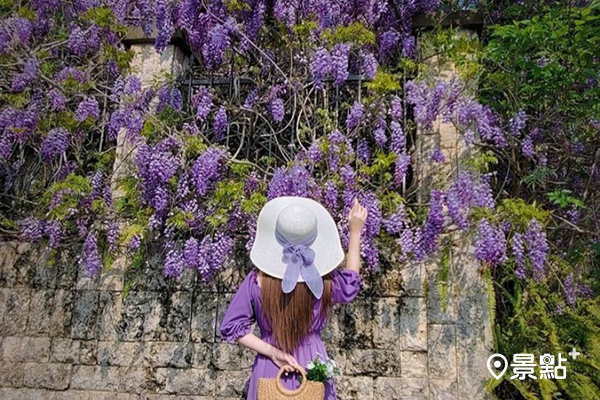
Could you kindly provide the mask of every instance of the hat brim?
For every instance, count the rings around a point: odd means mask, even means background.
[[[287,267],[283,260],[283,247],[276,239],[275,233],[277,217],[282,209],[291,204],[299,204],[310,208],[315,214],[317,221],[317,236],[310,248],[315,251],[314,264],[322,277],[335,269],[343,260],[345,256],[336,224],[331,215],[324,206],[311,199],[297,196],[281,196],[268,201],[259,214],[257,222],[255,239],[250,254],[251,261],[258,269],[271,276],[282,279]],[[299,275],[298,282],[304,282],[303,278]]]

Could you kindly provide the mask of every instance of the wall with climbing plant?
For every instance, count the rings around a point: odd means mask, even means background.
[[[47,249],[46,265],[60,265],[63,251],[82,246],[74,264],[90,282],[116,270],[124,271],[122,298],[135,294],[152,275],[176,285],[190,273],[208,293],[232,260],[240,260],[251,246],[257,213],[267,200],[283,195],[309,196],[323,203],[337,220],[343,246],[347,246],[346,214],[356,196],[369,210],[361,251],[367,272],[384,279],[387,265],[425,265],[441,254],[449,255],[464,238],[473,239],[472,256],[479,262],[491,305],[496,350],[508,354],[525,351],[554,352],[576,344],[585,355],[572,365],[573,381],[524,383],[506,379],[489,383],[499,397],[561,394],[586,399],[598,390],[598,305],[593,292],[597,288],[599,139],[597,1],[578,4],[458,3],[378,1],[270,1],[126,0],[36,1],[0,1],[0,62],[2,66],[0,105],[0,229],[4,240],[36,243]],[[160,59],[172,57],[173,46],[183,44],[181,68],[145,77],[134,46],[150,38]],[[462,16],[476,15],[480,39],[454,34]],[[423,148],[423,139],[439,133],[441,125],[453,127],[454,148],[439,140]],[[443,273],[435,275],[442,297],[447,297],[453,270],[440,261]],[[453,73],[443,78],[436,66],[454,64]],[[422,175],[428,166],[444,173]],[[539,330],[529,329],[532,318]]]

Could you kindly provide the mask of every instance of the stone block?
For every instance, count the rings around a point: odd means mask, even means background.
[[[119,334],[120,324],[122,320],[123,304],[120,292],[106,291],[99,292],[98,323],[98,338],[101,340],[119,340]]]
[[[400,325],[401,299],[396,297],[387,297],[385,298],[374,299],[373,328],[373,342],[376,348],[389,349],[397,349],[401,330]]]
[[[374,390],[374,400],[429,400],[428,379],[401,378],[392,378],[383,377],[375,379]]]
[[[56,363],[48,364],[31,364],[25,364],[24,375],[24,386],[33,388],[57,390],[64,390],[68,388],[70,380],[70,375],[72,366],[67,364],[60,364]]]
[[[119,392],[130,393],[135,393],[152,392],[156,390],[152,369],[140,367],[123,367],[119,369]]]
[[[25,335],[27,324],[29,307],[31,299],[31,291],[27,289],[9,289],[4,291],[4,320],[1,329],[0,334],[4,336],[18,336]]]
[[[80,341],[80,345],[79,360],[80,364],[87,365],[93,365],[97,364],[97,341],[93,340],[89,340],[85,341]]]
[[[33,279],[35,275],[35,263],[31,262],[31,259],[37,259],[33,253],[37,253],[30,243],[20,242],[11,242],[9,243],[2,243],[3,253],[4,255],[2,265],[0,265],[1,276],[0,280],[6,288],[28,288],[32,287]]]
[[[224,315],[228,308],[234,293],[217,293],[217,311],[216,315],[217,315],[215,323],[215,342],[221,342],[222,338],[220,331],[220,325],[223,319]]]
[[[339,399],[350,400],[373,400],[373,378],[369,377],[357,377],[343,376],[335,380],[336,392]]]
[[[430,400],[458,400],[458,383],[454,380],[430,379],[429,387],[430,389]]]
[[[77,275],[75,287],[76,291],[93,290],[97,290],[99,287],[99,283],[101,275],[93,276],[87,276],[85,264],[81,263],[77,263]]]
[[[179,396],[175,395],[157,394],[141,394],[139,400],[216,400],[214,399],[221,400],[241,400],[238,398],[219,398],[203,396],[185,396],[183,395]]]
[[[47,392],[46,395],[47,397],[43,400],[90,400],[90,394],[93,393],[88,391],[72,390],[68,390],[66,391],[59,391]],[[102,392],[105,393],[110,393],[108,392]]]
[[[411,262],[406,264],[401,267],[400,272],[402,279],[402,288],[406,295],[413,297],[420,297],[424,296],[425,273],[422,263]]]
[[[99,365],[127,366],[140,365],[144,359],[144,342],[139,342],[99,341],[97,344],[97,361]]]
[[[400,354],[401,364],[402,368],[401,375],[402,378],[428,378],[428,356],[427,352],[402,351]]]
[[[191,330],[192,340],[196,342],[207,342],[211,343],[215,341],[215,331],[218,327],[216,319],[217,317],[217,294],[213,292],[198,292],[193,299],[192,311]]]
[[[102,291],[115,291],[120,292],[123,290],[124,278],[124,270],[126,269],[128,261],[126,257],[121,255],[117,256],[109,270],[103,272],[99,278],[98,289]]]
[[[373,318],[373,303],[371,299],[355,299],[352,303],[345,305],[340,305],[335,307],[342,307],[344,312],[343,319],[343,332],[342,347],[347,348],[368,348],[372,347],[374,333]]]
[[[0,399],[5,400],[45,400],[46,392],[45,390],[38,389],[18,388],[0,388]]]
[[[213,359],[213,350],[214,344],[203,343],[193,344],[194,351],[193,358],[193,366],[200,369],[208,368],[212,367]]]
[[[12,270],[12,266],[17,256],[17,246],[18,242],[2,242],[0,245],[0,287],[10,287]]]
[[[213,344],[213,350],[212,365],[218,370],[238,370],[251,368],[256,354],[241,346],[236,344],[222,343]]]
[[[456,380],[457,375],[456,354],[456,348],[455,327],[452,325],[435,325],[431,324],[428,328],[428,354],[429,374],[430,378],[435,379]]]
[[[216,379],[215,396],[218,398],[229,397],[238,399],[247,393],[247,391],[250,379],[250,374],[246,371],[223,371],[217,372]]]
[[[117,391],[119,382],[119,367],[103,366],[92,366],[80,365],[74,367],[71,383],[71,389],[104,391]]]
[[[4,361],[0,361],[0,387],[19,387],[23,386],[24,364],[19,362]]]
[[[400,260],[397,248],[388,248],[384,246],[380,250],[380,269],[376,271],[364,271],[360,273],[363,278],[363,286],[361,289],[361,294],[369,293],[369,297],[373,296],[382,297],[396,297],[404,294],[403,283],[403,276],[401,271],[404,267],[404,263]]]
[[[456,284],[454,281],[454,273],[452,263],[450,267],[451,271],[448,282],[444,283],[447,291],[445,298],[442,298],[441,291],[441,283],[439,279],[439,269],[440,264],[439,257],[437,257],[424,264],[424,268],[426,272],[427,280],[427,292],[428,296],[427,303],[427,312],[428,322],[434,324],[444,324],[456,322],[455,297]]]
[[[334,306],[330,313],[327,323],[322,332],[321,336],[324,342],[334,347],[340,347],[344,345],[344,319],[346,316],[346,309],[342,306]]]
[[[130,291],[122,301],[123,309],[117,329],[118,338],[123,341],[138,341],[142,340],[146,315],[150,312],[149,308],[150,298],[155,295],[149,292],[139,291]]]
[[[341,350],[342,359],[335,358],[340,364],[340,366],[345,374],[358,376],[362,375],[374,377],[385,376],[390,376],[399,377],[401,373],[401,366],[400,353],[396,350],[366,349],[353,349],[345,351]]]
[[[56,287],[60,289],[69,290],[73,290],[76,285],[78,269],[78,263],[77,259],[81,253],[82,245],[75,244],[67,249],[63,249],[56,257],[53,267],[57,269]]]
[[[166,293],[157,293],[157,296],[150,299],[149,306],[150,311],[144,322],[144,328],[143,339],[149,341],[185,341],[190,335],[191,315],[192,293],[188,291],[180,291],[172,294]]]
[[[50,346],[50,338],[38,337],[27,337],[23,338],[17,337],[6,337],[3,341],[3,361],[30,362],[47,362],[49,358]]]
[[[49,248],[40,248],[37,259],[35,257],[35,268],[32,286],[36,289],[55,289],[56,287],[58,272],[58,264],[49,264],[51,252]]]
[[[216,376],[214,371],[206,369],[197,369],[193,368],[187,369],[165,368],[157,368],[155,377],[161,392],[167,394],[190,395],[213,396],[215,389],[215,380]]]
[[[53,297],[54,304],[52,308],[52,314],[50,318],[50,335],[53,337],[70,337],[71,331],[71,324],[73,305],[74,307],[75,291],[59,289],[54,292],[54,299]]]
[[[54,290],[40,290],[32,292],[29,310],[29,315],[27,329],[27,335],[32,336],[39,336],[43,335],[48,336],[50,329],[51,318],[54,304]]]
[[[403,350],[418,351],[423,351],[427,349],[427,322],[426,303],[424,298],[409,297],[404,299],[400,313],[400,347]]]
[[[136,394],[122,393],[117,393],[97,391],[85,392],[86,400],[139,400],[140,396]]]
[[[145,348],[144,358],[149,365],[153,367],[162,367],[185,368],[191,366],[193,359],[193,347],[192,343],[168,342],[148,342]]]
[[[80,341],[76,340],[59,338],[53,338],[51,345],[50,358],[50,362],[57,363],[63,363],[78,364],[80,357]]]
[[[71,327],[71,337],[74,339],[97,339],[97,331],[96,327],[98,307],[99,295],[97,291],[93,290],[79,290],[76,295],[72,314]]]
[[[0,288],[0,337],[4,336],[5,332],[4,323],[6,312],[7,303],[6,302],[8,291],[9,290],[5,289]]]

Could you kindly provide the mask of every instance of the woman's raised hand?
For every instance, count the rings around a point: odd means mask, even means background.
[[[355,198],[353,205],[348,215],[349,229],[351,233],[355,233],[360,235],[362,229],[365,223],[368,214],[367,209],[360,204],[357,198]]]
[[[273,353],[271,359],[276,364],[278,368],[282,369],[286,372],[303,371],[304,369],[297,361],[293,356],[280,350],[281,349],[273,348]]]

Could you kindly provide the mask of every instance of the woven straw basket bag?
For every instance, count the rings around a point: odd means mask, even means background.
[[[305,372],[301,370],[302,378],[302,382],[300,386],[297,390],[291,391],[281,385],[281,377],[284,369],[280,369],[276,378],[260,378],[258,381],[258,387],[257,400],[283,400],[287,399],[304,400],[323,400],[325,396],[325,390],[323,382],[309,381],[307,380]]]

